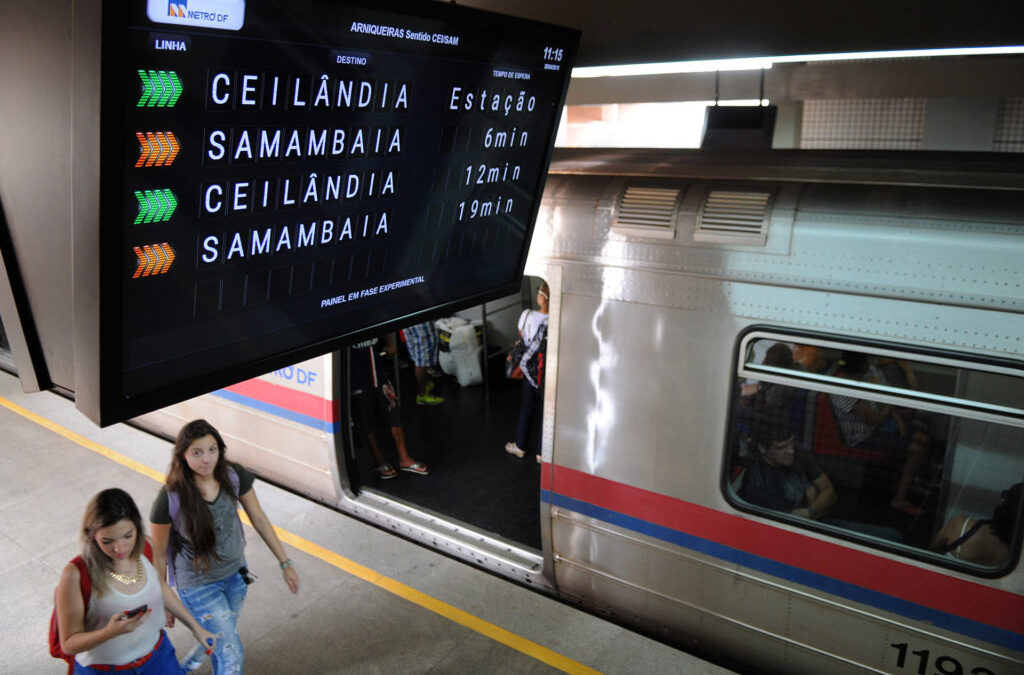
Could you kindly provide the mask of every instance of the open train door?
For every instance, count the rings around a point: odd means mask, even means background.
[[[343,419],[339,435],[339,464],[344,466],[346,489],[358,503],[387,514],[430,536],[432,543],[446,549],[479,550],[474,561],[531,582],[540,583],[547,528],[542,526],[542,472],[550,466],[551,447],[545,386],[524,395],[524,381],[506,377],[505,362],[508,349],[518,335],[517,323],[524,312],[539,314],[536,298],[543,278],[526,276],[519,293],[439,319],[430,333],[437,338],[437,362],[417,368],[419,342],[411,331],[397,331],[369,339],[336,354],[335,399],[342,403]],[[524,403],[535,403],[533,416],[525,419],[527,439],[522,456],[505,448],[514,441]],[[550,336],[545,351],[545,368],[549,368],[555,351]],[[466,358],[480,366],[466,368]],[[544,381],[554,382],[549,369]]]

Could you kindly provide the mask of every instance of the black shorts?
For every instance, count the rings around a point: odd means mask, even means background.
[[[360,392],[352,396],[352,414],[357,425],[364,434],[374,430],[381,426],[396,427],[402,424],[399,404],[395,390],[389,381],[385,381],[378,387]]]

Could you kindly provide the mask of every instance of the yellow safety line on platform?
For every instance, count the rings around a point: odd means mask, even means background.
[[[290,545],[339,569],[404,599],[564,672],[575,674],[600,674],[600,672],[543,646],[370,569],[290,532],[274,526],[282,542]],[[162,484],[165,479],[164,474],[74,432],[0,396],[0,405],[70,441],[133,470]],[[240,517],[248,526],[252,524],[241,510]]]

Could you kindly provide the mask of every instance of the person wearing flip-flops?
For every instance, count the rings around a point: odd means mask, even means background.
[[[350,350],[350,384],[352,388],[352,414],[365,441],[375,457],[375,473],[380,479],[387,480],[397,477],[399,471],[421,476],[430,474],[427,465],[411,457],[406,446],[397,393],[384,365],[388,357],[395,354],[395,345],[393,335],[389,333],[382,338],[375,337],[352,346]],[[398,464],[397,468],[384,459],[375,431],[385,425],[389,428],[398,454]]]

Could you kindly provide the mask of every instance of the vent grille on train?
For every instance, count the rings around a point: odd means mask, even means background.
[[[668,237],[675,236],[676,210],[681,190],[677,188],[658,188],[646,186],[633,185],[627,187],[620,196],[612,229],[641,236]]]
[[[756,191],[711,190],[705,200],[697,224],[694,239],[700,241],[707,241],[763,245],[766,241],[773,193]]]

